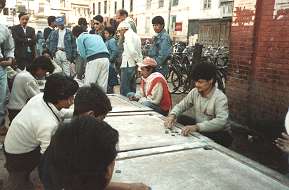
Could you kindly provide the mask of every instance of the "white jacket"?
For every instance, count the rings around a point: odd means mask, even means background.
[[[143,57],[141,51],[141,40],[139,36],[134,32],[133,33],[132,29],[129,29],[125,32],[124,37],[124,45],[123,43],[124,50],[122,56],[122,61],[121,68],[131,67],[135,67],[136,65],[136,63],[141,62]]]
[[[29,152],[35,150],[39,145],[41,149],[41,153],[44,153],[50,142],[52,136],[56,130],[58,126],[59,122],[66,118],[72,117],[73,110],[65,109],[60,110],[62,111],[57,110],[53,104],[49,103],[48,102],[48,106],[43,99],[43,93],[40,93],[29,100],[28,102],[13,120],[10,126],[4,141],[5,151],[11,154],[21,154]]]

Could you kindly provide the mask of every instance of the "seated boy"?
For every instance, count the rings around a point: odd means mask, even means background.
[[[72,112],[63,111],[63,108],[68,108],[73,104],[74,96],[78,88],[77,82],[61,74],[53,74],[48,77],[45,85],[44,92],[37,95],[30,99],[26,105],[22,109],[13,120],[8,130],[4,143],[4,153],[6,158],[6,162],[5,166],[9,173],[8,182],[4,187],[4,189],[11,190],[34,189],[33,185],[29,178],[31,171],[37,167],[40,161],[41,154],[44,153],[50,142],[51,137],[56,130],[59,123],[66,117],[72,117]]]
[[[204,135],[212,139],[218,143],[225,146],[229,146],[232,142],[232,138],[226,130],[226,126],[229,114],[228,107],[228,101],[226,95],[215,86],[216,80],[216,68],[214,65],[206,63],[201,63],[196,65],[193,71],[193,79],[195,82],[195,88],[191,90],[187,96],[178,104],[173,108],[169,115],[166,119],[165,123],[165,127],[169,128],[173,127],[176,121],[186,126],[182,130],[182,134],[186,136],[194,132],[199,132]],[[192,107],[192,118],[183,116],[181,114],[186,111]]]
[[[9,113],[9,119],[11,122],[14,118],[21,110],[28,101],[30,99],[34,96],[40,93],[40,91],[39,87],[37,83],[37,79],[41,79],[45,77],[47,72],[51,74],[54,70],[54,67],[50,59],[44,56],[40,56],[35,59],[31,65],[27,66],[26,70],[24,70],[17,74],[14,80],[10,96],[8,105],[7,105]]]
[[[102,89],[94,84],[90,84],[89,86],[84,86],[79,89],[75,97],[74,102],[74,111],[73,115],[76,117],[87,115],[95,117],[97,120],[102,121],[108,113],[112,109],[111,104],[109,99]],[[40,165],[40,177],[44,185],[45,189],[53,189],[58,190],[60,187],[60,190],[63,188],[63,183],[61,183],[55,179],[54,174],[49,172],[50,161],[48,157],[48,153],[45,152]],[[108,184],[106,189],[111,190],[147,190],[148,188],[147,186],[141,183],[122,183],[112,182]],[[86,188],[80,188],[81,190]]]
[[[51,140],[51,142],[46,152],[47,160],[50,164],[48,167],[48,171],[51,175],[53,184],[53,189],[75,190],[90,189],[104,190],[111,180],[114,169],[115,161],[117,153],[118,132],[106,123],[92,116],[85,115],[75,117],[71,122],[60,125]]]
[[[129,93],[128,96],[130,100],[138,101],[142,104],[151,108],[155,111],[163,115],[167,115],[170,110],[172,106],[172,102],[171,97],[166,79],[165,79],[161,73],[155,71],[157,64],[155,60],[151,58],[147,57],[143,60],[143,62],[138,64],[138,68],[140,72],[142,78],[139,93],[135,94],[133,93]]]

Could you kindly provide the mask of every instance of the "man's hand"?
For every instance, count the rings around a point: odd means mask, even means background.
[[[180,133],[184,136],[187,136],[192,133],[194,132],[198,132],[199,131],[199,127],[196,125],[189,125],[191,126],[186,126],[182,128],[182,132]]]
[[[106,190],[150,190],[152,189],[148,186],[142,183],[127,183],[115,182],[111,182],[106,188]]]
[[[284,133],[282,133],[282,137],[284,138],[278,138],[275,140],[276,146],[284,152],[289,153],[289,135],[288,135]]]
[[[176,122],[176,116],[172,114],[171,114],[169,115],[165,118],[164,127],[165,125],[165,127],[170,129],[174,127],[174,125]]]
[[[7,60],[0,61],[0,66],[11,66],[13,62],[12,63],[13,59],[11,58],[10,58]]]
[[[134,96],[130,96],[129,99],[131,101],[138,101],[140,99]]]
[[[129,187],[130,185],[129,190],[150,190],[152,189],[148,186],[142,183],[133,183],[129,184]]]

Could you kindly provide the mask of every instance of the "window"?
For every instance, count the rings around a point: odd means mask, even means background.
[[[115,1],[114,4],[114,12],[116,15],[117,9],[117,1]]]
[[[172,5],[175,6],[179,5],[178,4],[178,0],[173,0],[173,1]]]
[[[210,9],[211,7],[211,0],[204,0],[204,9]]]
[[[130,12],[134,11],[133,10],[133,0],[130,0]]]
[[[104,14],[108,13],[107,12],[107,1],[104,1]]]
[[[159,8],[164,7],[164,0],[159,0]]]
[[[172,16],[171,17],[171,31],[175,31],[176,20],[176,16],[174,15]]]
[[[122,9],[124,9],[124,0],[122,0]]]
[[[147,0],[146,3],[146,9],[150,9],[151,8],[151,4],[152,0]]]
[[[95,15],[95,3],[93,3],[93,15]]]
[[[98,2],[98,14],[101,14],[101,2]]]

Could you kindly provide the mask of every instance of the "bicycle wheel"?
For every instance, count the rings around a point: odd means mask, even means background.
[[[169,86],[171,94],[172,93],[176,94],[180,93],[179,90],[179,89],[181,85],[180,75],[174,70],[172,70],[170,77]]]

